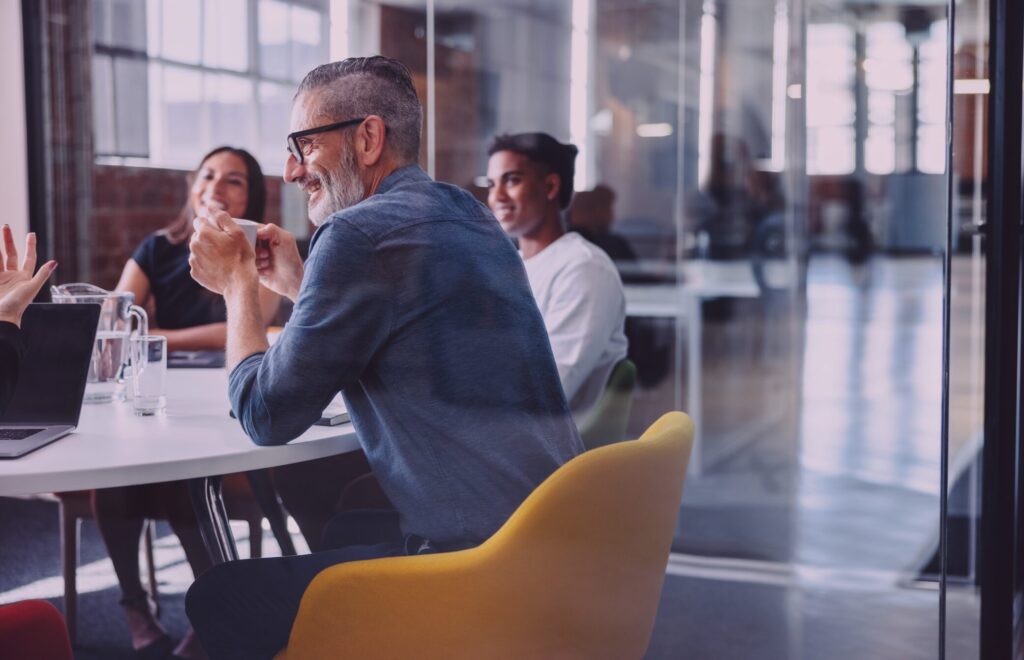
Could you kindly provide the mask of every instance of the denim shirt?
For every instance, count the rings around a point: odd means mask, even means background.
[[[230,375],[231,403],[247,434],[260,446],[286,443],[310,428],[334,395],[341,390],[361,444],[381,486],[400,513],[403,531],[440,543],[480,543],[496,531],[527,495],[560,465],[583,450],[568,409],[544,325],[516,249],[487,209],[463,189],[433,181],[415,164],[390,173],[371,197],[330,217],[314,234],[300,292],[291,318],[274,346],[241,362]]]

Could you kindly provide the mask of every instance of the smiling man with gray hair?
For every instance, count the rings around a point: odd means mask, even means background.
[[[309,193],[309,217],[318,227],[303,265],[291,234],[268,224],[258,234],[270,246],[254,251],[234,221],[222,212],[198,221],[191,245],[193,278],[225,298],[228,310],[227,358],[232,406],[247,434],[261,446],[286,443],[310,428],[335,394],[341,390],[368,461],[398,515],[384,514],[344,547],[308,555],[221,564],[199,578],[188,593],[186,610],[211,658],[269,658],[285,644],[304,589],[320,570],[341,562],[385,556],[457,550],[479,544],[496,531],[528,494],[559,466],[582,450],[559,380],[545,328],[517,252],[490,212],[463,189],[432,181],[417,165],[422,111],[406,67],[392,59],[355,58],[318,67],[306,76],[293,101],[285,178]],[[260,318],[257,292],[259,283],[295,301],[293,316],[273,347],[268,348]]]

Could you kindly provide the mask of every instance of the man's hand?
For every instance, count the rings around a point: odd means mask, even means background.
[[[55,261],[48,261],[33,277],[36,261],[36,237],[34,233],[26,235],[24,260],[19,269],[17,252],[12,231],[8,224],[2,227],[2,249],[0,249],[0,321],[10,322],[19,327],[23,313],[58,265]]]
[[[193,279],[212,292],[224,295],[236,290],[240,291],[249,290],[256,291],[259,279],[255,265],[255,255],[252,247],[241,229],[228,214],[222,211],[215,211],[208,217],[194,219],[194,232],[190,242],[190,254],[189,263]]]
[[[297,299],[304,271],[303,263],[298,251],[294,235],[276,225],[268,224],[260,227],[257,236],[256,265],[261,285],[294,301]]]

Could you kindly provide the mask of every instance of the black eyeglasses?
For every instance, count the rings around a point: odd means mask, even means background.
[[[292,133],[287,136],[287,149],[295,158],[298,164],[303,164],[305,155],[311,145],[310,141],[301,139],[311,135],[339,129],[358,124],[365,121],[366,117],[358,119],[354,119],[343,121],[303,130]]]

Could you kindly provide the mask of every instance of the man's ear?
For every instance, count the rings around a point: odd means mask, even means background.
[[[545,196],[548,201],[557,201],[558,199],[561,187],[561,183],[560,176],[555,173],[550,173],[545,178],[545,187],[546,189]]]
[[[382,118],[376,115],[369,115],[357,129],[355,144],[357,159],[364,168],[372,167],[379,162],[384,152],[386,139],[386,127]]]

